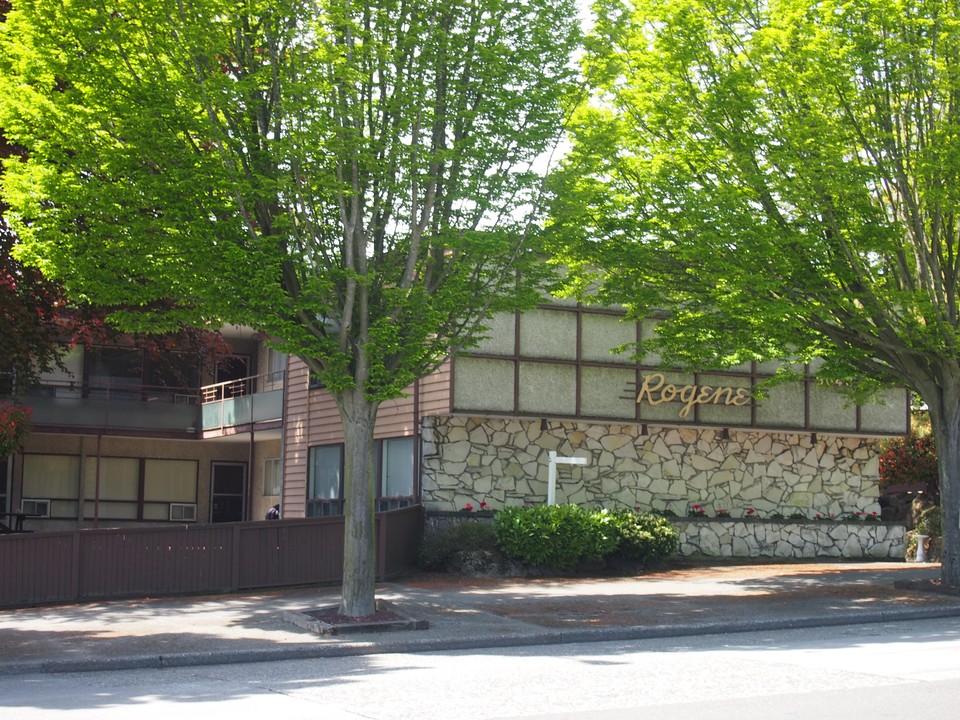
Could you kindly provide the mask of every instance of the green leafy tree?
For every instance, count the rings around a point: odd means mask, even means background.
[[[59,324],[62,295],[56,284],[44,278],[36,269],[23,266],[13,255],[13,249],[17,242],[17,236],[6,220],[8,207],[3,198],[3,172],[0,164],[0,395],[9,393],[15,395],[31,385],[38,373],[52,368],[59,361],[61,353]],[[21,158],[24,150],[11,144],[0,129],[0,161]],[[10,2],[0,0],[0,24],[10,10]]]
[[[60,322],[62,318],[63,296],[57,284],[46,279],[34,268],[26,267],[12,255],[18,238],[5,220],[6,208],[0,194],[0,394],[18,395],[35,381],[39,374],[56,366],[62,354],[62,328]],[[10,149],[0,133],[0,157],[11,157]]]
[[[575,9],[569,0],[179,0],[17,0],[0,40],[0,124],[29,151],[27,162],[8,165],[8,195],[22,242],[21,258],[63,282],[71,294],[114,308],[110,319],[126,330],[167,330],[179,324],[242,322],[266,333],[278,349],[301,357],[334,395],[344,424],[347,527],[342,612],[358,617],[374,612],[374,424],[378,405],[438,366],[448,354],[474,342],[492,313],[535,303],[549,277],[539,252],[536,220],[541,181],[532,165],[556,143],[571,85],[570,53],[579,40]]]
[[[946,535],[942,578],[951,585],[960,585],[960,144],[960,13],[956,0],[676,0],[598,1],[597,18],[584,66],[594,93],[576,116],[575,145],[557,185],[554,228],[581,286],[602,281],[601,300],[626,303],[638,317],[662,310],[659,348],[665,361],[711,368],[759,359],[825,360],[818,374],[825,381],[842,381],[861,396],[886,383],[913,388],[929,408],[937,450]]]

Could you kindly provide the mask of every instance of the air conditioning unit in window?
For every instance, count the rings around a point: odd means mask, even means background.
[[[175,503],[171,503],[169,517],[170,521],[183,522],[196,522],[197,518],[197,504]]]
[[[22,498],[21,510],[22,514],[28,516],[46,518],[50,518],[50,509],[51,501],[47,499]]]

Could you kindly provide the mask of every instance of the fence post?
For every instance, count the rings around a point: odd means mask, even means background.
[[[70,576],[70,586],[69,590],[71,602],[76,602],[80,600],[80,580],[82,556],[81,551],[81,535],[79,530],[75,530],[70,534],[72,545],[71,549],[72,557],[72,566]]]
[[[232,526],[231,543],[231,569],[230,588],[232,592],[238,592],[240,587],[241,549],[241,524],[237,523]]]
[[[375,521],[376,525],[377,539],[376,563],[377,569],[377,580],[381,581],[386,578],[387,550],[387,538],[388,530],[387,513],[377,513]]]

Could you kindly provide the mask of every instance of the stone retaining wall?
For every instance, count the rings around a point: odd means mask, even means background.
[[[777,512],[787,517],[800,510],[808,519],[820,515],[834,517],[851,513],[879,513],[878,464],[880,439],[854,436],[833,436],[798,433],[730,430],[727,438],[719,428],[689,428],[551,421],[545,431],[538,420],[442,416],[425,418],[422,499],[428,511],[455,511],[484,500],[494,510],[511,505],[545,502],[547,493],[547,451],[588,458],[587,466],[560,465],[558,469],[557,502],[660,510],[685,518],[691,505],[700,504],[709,517],[722,508],[735,518],[744,516],[751,507],[763,519]]]
[[[843,522],[823,521],[809,522],[787,521],[711,520],[671,519],[680,537],[679,554],[689,556],[762,558],[867,558],[904,560],[906,551],[906,526],[900,523],[872,522]]]
[[[788,559],[823,558],[903,560],[908,558],[908,534],[904,523],[816,521],[669,518],[679,536],[678,555],[693,557],[744,558],[779,558]],[[427,515],[426,528],[428,533],[462,522],[493,522],[493,512],[438,512]],[[910,549],[915,553],[915,542]]]

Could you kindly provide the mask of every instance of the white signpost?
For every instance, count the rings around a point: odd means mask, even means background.
[[[557,464],[580,465],[589,465],[589,459],[584,457],[558,457],[557,451],[548,451],[548,477],[547,500],[547,505],[556,505]]]

